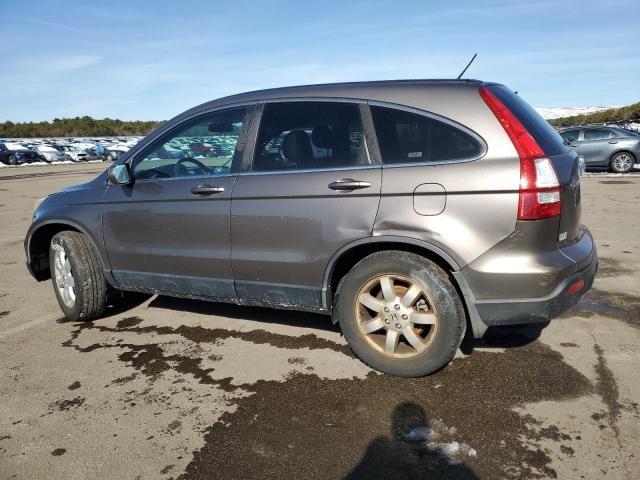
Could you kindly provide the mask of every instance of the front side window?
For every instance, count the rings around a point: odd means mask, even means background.
[[[611,130],[605,129],[584,129],[584,141],[595,140],[601,140],[613,138],[617,136]]]
[[[579,135],[579,130],[570,130],[566,131],[560,132],[560,136],[564,139],[569,142],[574,142],[578,141]]]
[[[270,103],[265,106],[255,150],[253,170],[258,172],[355,167],[370,164],[366,148],[359,106],[354,104],[319,102]]]
[[[180,127],[169,135],[153,145],[145,152],[140,160],[135,162],[133,169],[134,178],[144,180],[196,176],[213,176],[222,175],[230,172],[232,163],[236,155],[236,147],[245,118],[246,108],[240,108],[213,113],[196,119]]]

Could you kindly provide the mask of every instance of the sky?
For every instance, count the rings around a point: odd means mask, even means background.
[[[479,55],[465,77],[505,83],[536,107],[618,106],[640,101],[640,42],[638,35],[640,0],[416,1],[233,1],[197,0],[167,1],[0,0],[1,37],[0,44],[0,121],[37,121],[85,115],[133,120],[166,120],[193,106],[218,97],[256,89],[314,83],[409,78],[455,78],[475,52]]]

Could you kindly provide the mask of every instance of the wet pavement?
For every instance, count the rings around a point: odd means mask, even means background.
[[[344,478],[349,479],[404,478],[639,478],[640,395],[638,343],[640,339],[640,239],[640,222],[635,222],[640,178],[617,179],[614,186],[596,175],[583,179],[583,219],[597,239],[601,259],[599,274],[593,289],[576,306],[540,333],[531,328],[494,331],[484,340],[467,341],[450,366],[425,379],[400,379],[375,373],[352,356],[339,331],[326,316],[225,305],[129,293],[100,320],[82,323],[63,321],[49,282],[37,283],[29,277],[23,263],[22,239],[29,223],[34,199],[65,185],[90,178],[102,165],[73,165],[0,171],[0,478],[163,478]]]

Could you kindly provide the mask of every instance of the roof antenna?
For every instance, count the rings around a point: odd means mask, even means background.
[[[458,76],[457,79],[461,79],[462,75],[464,74],[475,59],[477,57],[477,53],[476,52],[463,70]]]

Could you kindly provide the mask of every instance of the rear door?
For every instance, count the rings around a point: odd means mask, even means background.
[[[604,128],[585,128],[583,131],[583,137],[580,146],[580,154],[585,158],[585,162],[589,165],[595,165],[604,166],[608,165],[611,156],[616,148],[618,141],[618,137],[612,130]]]
[[[153,290],[161,293],[221,300],[236,299],[231,266],[230,223],[231,196],[237,176],[232,167],[241,155],[244,126],[249,116],[245,107],[211,113],[186,121],[150,145],[133,158],[131,166],[133,182],[128,185],[109,185],[103,200],[103,225],[105,245],[114,276],[123,288],[134,290]]]
[[[248,171],[239,175],[233,194],[231,216],[232,263],[238,297],[245,303],[272,304],[314,310],[323,308],[322,284],[326,266],[333,255],[343,246],[353,241],[370,236],[378,206],[381,183],[381,166],[369,156],[368,138],[361,114],[361,105],[354,103],[323,101],[265,103],[255,142],[253,161]]]

